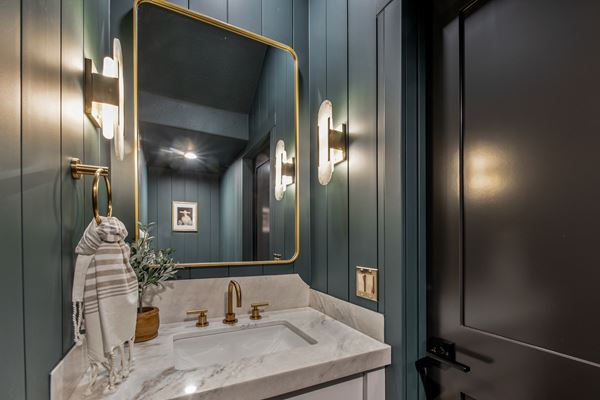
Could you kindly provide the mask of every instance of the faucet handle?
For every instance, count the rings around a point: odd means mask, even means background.
[[[269,306],[269,303],[253,303],[251,304],[252,310],[250,318],[252,320],[258,320],[262,318],[260,314],[260,308]]]
[[[193,315],[198,314],[198,319],[196,323],[197,328],[198,327],[205,327],[209,325],[209,323],[207,319],[207,309],[199,309],[195,310],[189,310],[185,313],[188,315]]]

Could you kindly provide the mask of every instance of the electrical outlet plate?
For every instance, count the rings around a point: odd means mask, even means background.
[[[378,271],[376,268],[360,266],[356,266],[356,296],[377,302],[378,300]]]

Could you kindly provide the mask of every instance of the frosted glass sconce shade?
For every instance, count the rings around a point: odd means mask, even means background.
[[[318,137],[318,178],[321,185],[327,185],[330,181],[336,164],[340,163],[346,159],[346,125],[343,123],[340,130],[335,130],[331,128],[333,117],[333,106],[331,100],[324,100],[319,108],[317,125]]]
[[[102,134],[106,139],[114,141],[115,152],[119,160],[123,160],[124,155],[124,89],[123,74],[123,60],[120,42],[116,37],[113,41],[113,58],[105,57],[103,61],[103,70],[101,74],[97,72],[92,59],[85,59],[85,77],[84,110],[94,125],[102,130]]]
[[[275,198],[279,201],[283,199],[287,186],[293,184],[295,181],[295,158],[287,158],[287,154],[285,150],[285,144],[283,140],[278,140],[275,151]]]

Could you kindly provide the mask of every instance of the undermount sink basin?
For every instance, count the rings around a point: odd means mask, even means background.
[[[259,356],[316,344],[316,341],[288,322],[283,321],[279,322],[271,322],[248,327],[231,328],[202,332],[195,332],[173,336],[173,347],[175,368],[179,370],[191,369],[216,364],[221,364],[247,357]]]

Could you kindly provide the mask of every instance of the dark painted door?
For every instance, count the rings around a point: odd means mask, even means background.
[[[254,173],[255,178],[254,209],[254,228],[255,226],[254,238],[255,250],[254,248],[255,260],[267,260],[271,259],[270,248],[270,177],[270,161],[267,148],[265,152],[260,153],[255,159],[255,169]]]
[[[456,343],[456,360],[472,368],[466,373],[454,368],[430,368],[429,389],[439,389],[436,398],[448,399],[505,400],[600,399],[600,152],[600,2],[588,0],[494,0],[474,2],[440,0],[432,2],[429,163],[428,335]]]

